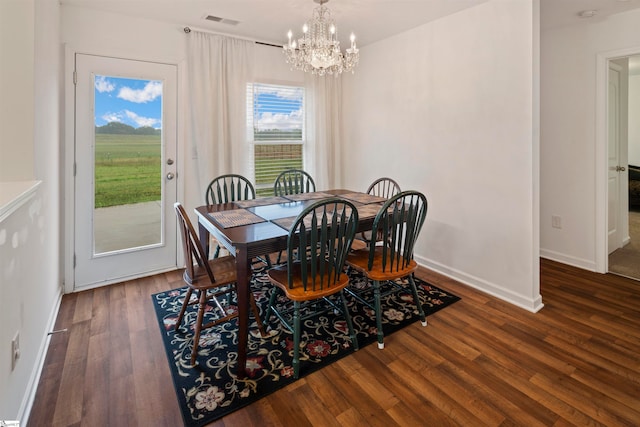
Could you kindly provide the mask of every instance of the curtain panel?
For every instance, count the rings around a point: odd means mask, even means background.
[[[246,84],[253,81],[254,43],[250,41],[196,31],[192,31],[187,37],[187,104],[186,137],[190,144],[192,154],[196,159],[198,186],[203,203],[206,186],[214,177],[227,173],[248,174],[248,161],[246,157],[249,150],[246,134]]]
[[[306,113],[306,131],[307,143],[305,161],[305,167],[312,175],[319,189],[342,188],[342,158],[341,154],[342,132],[342,77],[326,76],[319,77],[308,74],[305,79],[306,100],[307,104]]]

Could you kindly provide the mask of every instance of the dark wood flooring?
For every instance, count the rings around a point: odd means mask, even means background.
[[[545,307],[535,315],[422,268],[418,276],[463,298],[459,302],[427,318],[430,325],[422,327],[419,322],[385,338],[385,350],[372,345],[212,424],[216,426],[487,426],[640,426],[640,282],[609,274],[596,274],[550,261],[541,260],[541,290]],[[55,329],[69,328],[67,333],[53,335],[29,422],[29,426],[180,426],[182,422],[150,294],[182,285],[179,272],[173,272],[64,296]]]

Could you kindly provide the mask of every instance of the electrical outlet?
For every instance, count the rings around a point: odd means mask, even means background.
[[[555,228],[562,229],[561,218],[562,217],[555,215],[553,216],[552,217],[552,227]]]
[[[19,332],[16,332],[16,334],[11,343],[11,359],[12,363],[11,367],[12,371],[15,367],[18,360],[20,356],[19,337]]]

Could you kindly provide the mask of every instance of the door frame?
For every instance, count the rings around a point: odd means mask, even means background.
[[[176,80],[178,97],[176,101],[177,105],[176,122],[176,171],[183,172],[185,165],[182,131],[184,122],[182,103],[184,63],[170,59],[146,58],[131,54],[124,54],[120,49],[116,52],[102,49],[78,49],[65,43],[64,50],[64,113],[63,136],[64,146],[61,158],[61,169],[63,173],[63,182],[59,183],[63,187],[62,220],[60,236],[63,243],[61,249],[63,256],[63,293],[71,293],[75,291],[75,211],[75,175],[74,171],[75,153],[75,59],[76,54],[94,55],[138,61],[159,62],[176,66],[177,72]],[[177,200],[184,200],[184,176],[177,185],[176,192]],[[177,268],[182,258],[179,236],[176,236],[176,248],[177,260],[176,265],[167,271]],[[104,285],[108,283],[101,283],[94,286],[83,287],[81,291]],[[126,278],[131,280],[148,274],[141,274]]]
[[[609,61],[621,58],[640,54],[640,46],[598,53],[596,57],[596,94],[595,105],[596,109],[595,132],[595,174],[596,178],[595,211],[595,264],[596,272],[603,273],[608,272],[608,164],[608,77]]]

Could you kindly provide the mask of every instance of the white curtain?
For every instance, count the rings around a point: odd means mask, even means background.
[[[187,76],[188,84],[187,105],[187,139],[191,144],[192,153],[196,158],[198,185],[203,202],[206,187],[211,180],[219,175],[229,173],[248,175],[248,162],[246,158],[249,152],[246,135],[246,91],[247,83],[252,81],[253,74],[254,42],[195,31],[191,31],[187,36]]]
[[[306,94],[306,128],[307,146],[305,158],[305,168],[313,177],[319,191],[329,189],[342,188],[342,167],[340,151],[342,135],[342,121],[341,117],[342,93],[341,77],[326,76],[320,77],[306,74],[305,78]]]

